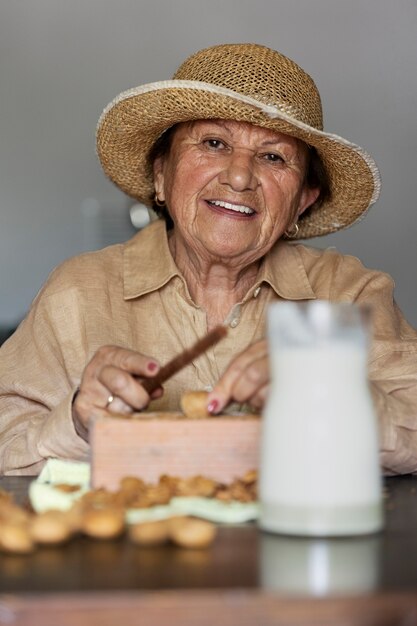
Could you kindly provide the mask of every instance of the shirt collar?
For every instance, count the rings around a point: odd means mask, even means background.
[[[165,284],[175,276],[181,276],[172,256],[168,244],[168,239],[164,220],[158,219],[140,232],[124,244],[123,264],[124,284],[124,299],[132,299],[161,288]],[[270,251],[265,257],[259,270],[255,288],[263,282],[268,283],[280,298],[291,300],[316,299],[300,255],[297,249],[299,244],[289,243],[281,239]]]
[[[152,223],[124,244],[123,257],[124,299],[132,299],[161,288],[165,284],[174,276],[179,276],[179,271],[173,259],[169,249],[165,223],[161,218]]]
[[[291,243],[281,239],[270,251],[265,257],[259,271],[257,283],[267,282],[280,297],[287,300],[296,300],[315,299],[316,296],[312,288],[305,268],[298,250],[299,244]]]

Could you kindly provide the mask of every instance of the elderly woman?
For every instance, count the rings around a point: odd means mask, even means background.
[[[128,195],[154,208],[161,217],[125,244],[71,258],[54,271],[36,298],[26,319],[0,351],[0,466],[3,473],[37,473],[48,457],[84,459],[88,453],[89,420],[108,411],[127,413],[148,410],[177,410],[182,392],[191,389],[209,389],[208,410],[217,414],[236,401],[261,410],[268,391],[268,352],[265,338],[265,312],[271,301],[321,299],[372,304],[374,312],[374,334],[369,373],[380,424],[381,462],[385,470],[393,473],[417,471],[417,333],[406,323],[393,300],[393,281],[386,275],[365,269],[356,258],[341,255],[334,249],[322,251],[287,241],[332,233],[359,220],[379,195],[379,179],[376,165],[363,149],[323,130],[320,97],[314,82],[299,66],[279,53],[255,44],[217,46],[198,52],[183,63],[172,80],[148,84],[122,93],[102,112],[97,131],[98,154],[106,175]],[[219,323],[229,326],[227,337],[149,396],[140,381],[155,375],[163,364]]]

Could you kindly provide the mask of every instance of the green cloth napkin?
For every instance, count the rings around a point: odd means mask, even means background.
[[[88,463],[55,459],[49,459],[36,480],[32,481],[29,488],[29,498],[34,510],[39,513],[51,509],[68,510],[74,502],[90,489],[90,467]],[[259,515],[259,504],[238,502],[224,503],[214,499],[199,497],[174,497],[168,505],[161,505],[143,509],[131,509],[126,512],[126,523],[136,523],[167,518],[178,515],[190,515],[218,523],[235,524],[256,520]],[[63,492],[54,486],[62,483],[81,486],[76,492],[69,493]]]
[[[46,463],[38,477],[30,483],[29,490],[29,499],[34,510],[38,513],[51,509],[56,509],[65,511],[71,508],[72,504],[90,489],[90,463],[71,461],[67,461],[56,459],[49,459]],[[54,487],[60,484],[80,485],[80,489],[75,492],[66,493]]]

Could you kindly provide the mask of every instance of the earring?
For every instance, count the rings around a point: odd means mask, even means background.
[[[160,201],[156,193],[155,193],[154,197],[154,201],[157,206],[162,208],[163,207],[165,206],[165,202],[164,201]]]
[[[299,227],[297,223],[294,223],[290,230],[286,230],[285,229],[284,234],[287,238],[292,239],[296,238],[299,232]]]

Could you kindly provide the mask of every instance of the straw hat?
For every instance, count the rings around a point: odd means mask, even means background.
[[[160,135],[169,127],[180,122],[201,119],[232,119],[279,131],[301,139],[317,149],[330,180],[330,197],[318,208],[307,211],[298,221],[299,230],[297,238],[308,238],[327,234],[351,225],[362,217],[367,210],[378,198],[380,186],[378,169],[372,158],[361,148],[338,136],[323,131],[320,95],[312,79],[294,62],[278,52],[256,44],[224,44],[205,49],[194,54],[181,65],[172,79],[143,85],[123,92],[106,107],[99,120],[97,130],[97,152],[105,173],[118,187],[130,196],[150,207],[154,194],[152,167],[148,160],[149,151]]]

